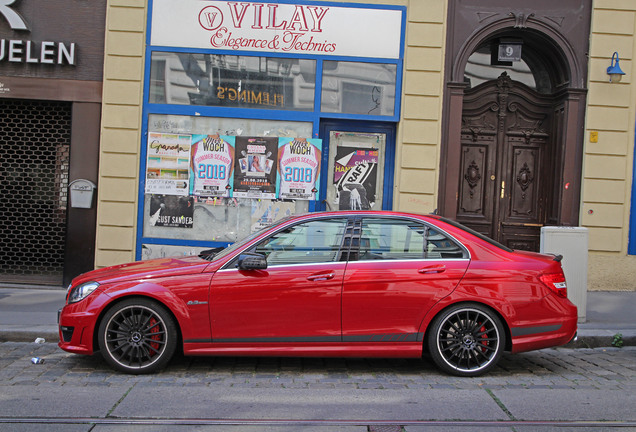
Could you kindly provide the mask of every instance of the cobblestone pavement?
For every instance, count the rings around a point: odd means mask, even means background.
[[[22,385],[33,386],[44,385],[107,386],[135,383],[149,385],[239,387],[243,388],[398,389],[422,388],[441,389],[512,389],[517,388],[540,389],[569,389],[626,390],[636,392],[636,347],[580,349],[549,349],[513,355],[504,354],[497,368],[485,376],[474,378],[458,378],[441,374],[429,360],[408,359],[252,358],[230,357],[189,357],[177,356],[164,371],[154,375],[134,376],[114,372],[97,356],[90,357],[65,353],[53,343],[42,344],[6,342],[0,344],[0,386]],[[32,364],[31,357],[44,358],[44,364]]]
[[[6,342],[0,344],[0,430],[18,432],[35,430],[85,432],[183,432],[193,430],[204,432],[403,432],[457,432],[477,430],[481,432],[557,432],[636,431],[636,347],[581,349],[550,349],[514,355],[505,354],[498,367],[481,378],[458,378],[442,374],[427,360],[408,359],[252,358],[228,357],[176,357],[165,370],[154,375],[132,376],[112,371],[99,356],[88,357],[66,353],[53,344]],[[33,356],[45,359],[43,364],[32,364]]]

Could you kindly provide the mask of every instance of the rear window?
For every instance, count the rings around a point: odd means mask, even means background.
[[[478,232],[455,221],[444,217],[439,217],[439,220],[471,234],[496,247],[505,251],[509,252],[513,252],[512,249],[494,240]]]

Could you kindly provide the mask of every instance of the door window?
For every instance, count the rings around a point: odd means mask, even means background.
[[[329,134],[329,164],[327,198],[328,209],[335,210],[381,210],[383,202],[383,189],[386,146],[387,135],[383,133],[350,132],[331,130]]]
[[[413,221],[383,218],[365,218],[362,223],[359,260],[404,260],[464,258],[464,250],[455,242],[439,231],[427,225]]]
[[[298,264],[321,263],[339,261],[342,241],[347,223],[346,218],[340,219],[322,219],[303,223],[289,227],[277,233],[256,245],[252,251],[266,255],[268,266]]]

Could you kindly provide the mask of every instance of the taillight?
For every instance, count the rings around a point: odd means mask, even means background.
[[[558,273],[543,274],[539,277],[542,283],[544,283],[548,288],[559,296],[567,298],[567,286],[565,277],[562,271]]]

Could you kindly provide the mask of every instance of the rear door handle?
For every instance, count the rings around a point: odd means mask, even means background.
[[[421,274],[434,274],[443,273],[446,269],[445,265],[432,265],[434,266],[423,267],[425,268],[421,268],[417,271]]]
[[[331,273],[326,273],[318,274],[307,276],[307,280],[313,281],[317,281],[328,280],[333,279],[335,275],[332,271]]]

